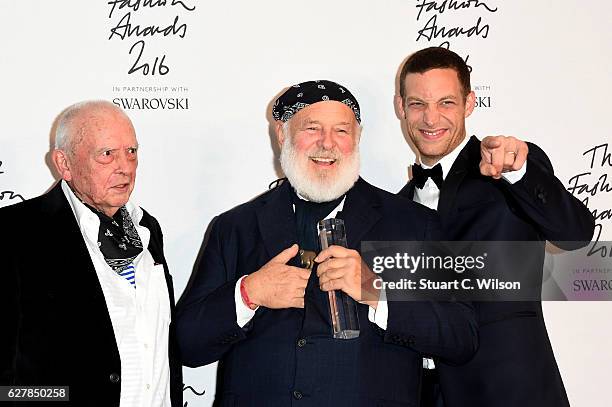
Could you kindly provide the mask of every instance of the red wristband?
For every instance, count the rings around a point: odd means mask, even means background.
[[[253,310],[257,308],[257,305],[250,301],[246,288],[245,283],[246,276],[244,279],[243,277],[240,283],[240,291],[243,303],[248,307]]]

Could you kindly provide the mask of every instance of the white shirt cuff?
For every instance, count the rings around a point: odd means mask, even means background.
[[[246,276],[242,276],[237,282],[235,286],[235,293],[236,315],[236,321],[239,327],[242,328],[252,319],[257,309],[253,310],[244,304],[240,290],[240,286],[241,282]]]
[[[526,172],[527,167],[527,163],[526,160],[524,164],[519,170],[502,173],[502,178],[503,178],[511,184],[513,184],[517,182],[522,179]]]
[[[382,329],[385,330],[387,329],[388,315],[388,308],[386,300],[386,294],[384,289],[381,289],[379,298],[376,309],[369,307],[368,312],[368,318],[370,322],[374,323]]]

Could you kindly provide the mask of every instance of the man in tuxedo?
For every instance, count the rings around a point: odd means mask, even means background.
[[[219,361],[216,401],[221,406],[417,406],[423,353],[432,353],[441,359],[457,363],[467,360],[476,348],[476,334],[471,305],[448,302],[384,302],[373,286],[374,274],[361,262],[360,241],[401,240],[426,240],[435,232],[437,223],[433,211],[412,202],[378,189],[359,177],[360,110],[356,99],[347,88],[330,81],[322,80],[301,83],[288,88],[276,101],[273,108],[276,133],[281,150],[280,162],[287,179],[268,192],[219,216],[213,221],[192,281],[178,304],[178,338],[184,365],[195,367]],[[360,331],[357,339],[333,339],[328,298],[329,290],[340,290],[356,302]],[[321,219],[339,217],[345,222],[348,248],[333,245],[317,254],[315,271],[301,267],[298,252],[318,250],[316,225]]]
[[[69,402],[57,402],[63,406],[182,406],[182,372],[171,322],[174,304],[172,283],[163,253],[162,233],[159,224],[152,216],[129,200],[134,185],[138,160],[138,145],[131,121],[120,109],[106,101],[87,101],[70,106],[59,115],[52,161],[62,179],[46,194],[0,210],[2,261],[0,292],[2,329],[0,352],[0,377],[3,386],[68,386]]]
[[[410,138],[417,150],[422,164],[413,166],[413,178],[399,193],[439,212],[444,240],[491,241],[550,241],[562,249],[576,248],[576,241],[589,241],[593,234],[594,220],[586,207],[569,193],[555,176],[549,159],[539,147],[512,137],[486,137],[481,141],[474,137],[466,138],[465,120],[474,110],[475,96],[470,87],[470,75],[467,65],[456,53],[443,48],[433,47],[418,51],[407,59],[400,73],[400,95],[396,97],[396,106]],[[446,406],[495,407],[551,407],[568,406],[568,401],[547,334],[539,301],[521,302],[474,302],[479,326],[479,349],[468,363],[456,367],[442,360],[425,361],[433,370],[426,373],[424,406]],[[536,246],[534,273],[541,273],[544,255],[543,244]],[[514,261],[509,251],[506,263]],[[438,378],[442,399],[437,391]]]

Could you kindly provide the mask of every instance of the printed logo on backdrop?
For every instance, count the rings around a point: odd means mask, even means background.
[[[172,58],[172,51],[176,53],[181,43],[187,37],[189,29],[187,19],[196,9],[191,0],[110,0],[107,2],[109,9],[108,18],[110,23],[108,33],[108,41],[117,41],[126,52],[121,59],[130,78],[134,78],[133,83],[117,84],[112,87],[113,96],[112,103],[126,110],[189,110],[188,85],[171,82],[177,78],[173,74],[177,68]],[[163,46],[163,51],[158,50]]]
[[[416,42],[426,42],[428,46],[439,46],[451,49],[453,39],[467,39],[473,44],[487,39],[492,28],[488,18],[494,13],[498,12],[497,2],[493,1],[471,0],[444,0],[440,1],[430,0],[416,0],[416,19],[417,23]],[[473,84],[473,89],[476,93],[476,108],[492,108],[491,84]],[[465,54],[464,58],[471,72],[472,70],[470,63],[470,54]]]
[[[611,178],[612,162],[612,147],[606,142],[589,148],[581,154],[582,158],[576,162],[583,164],[584,169],[569,178],[567,189],[590,209],[595,219],[596,224],[593,242],[590,247],[588,255],[599,255],[603,257],[612,257],[612,248],[600,242],[605,235],[612,219],[612,182]],[[608,235],[605,240],[611,240]]]
[[[4,180],[3,175],[5,172],[3,168],[3,161],[0,160],[0,207],[8,206],[16,203],[24,201],[24,199],[22,195],[12,190],[12,188],[6,188],[2,185]]]
[[[551,287],[558,292],[557,296],[551,299],[560,300],[575,298],[586,300],[612,300],[612,244],[608,230],[612,216],[611,201],[612,183],[610,179],[612,164],[612,148],[605,142],[585,149],[580,155],[578,159],[572,162],[577,171],[568,178],[566,189],[588,207],[595,219],[595,228],[594,235],[586,247],[577,252],[560,250],[549,247],[546,253],[543,283],[543,291]]]

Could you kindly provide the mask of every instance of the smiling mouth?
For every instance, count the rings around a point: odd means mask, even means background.
[[[332,158],[312,157],[309,159],[317,165],[322,166],[332,166],[336,161],[336,159]]]
[[[448,129],[428,130],[420,129],[420,132],[426,139],[433,140],[440,138],[446,131]]]

